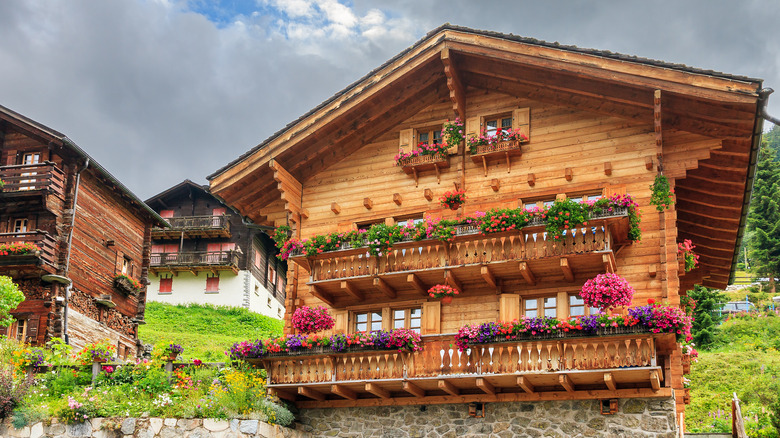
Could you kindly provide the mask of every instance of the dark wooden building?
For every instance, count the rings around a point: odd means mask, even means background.
[[[0,332],[33,345],[41,345],[52,337],[62,337],[77,349],[87,343],[108,338],[115,342],[120,358],[135,355],[138,343],[137,326],[143,320],[152,225],[165,226],[165,221],[65,135],[0,105],[0,178],[5,183],[0,192],[0,245],[16,245],[0,258],[0,275],[10,276],[23,290],[26,299],[11,314],[17,319],[10,328],[0,328]]]

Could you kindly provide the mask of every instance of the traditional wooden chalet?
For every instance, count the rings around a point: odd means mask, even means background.
[[[282,319],[284,313],[284,295],[286,280],[286,263],[276,258],[277,251],[272,240],[262,231],[269,229],[248,223],[209,193],[207,187],[186,180],[147,200],[147,204],[169,222],[170,227],[153,227],[148,300],[172,303],[203,303],[245,307],[255,312]]]
[[[420,405],[450,403],[647,398],[676,401],[678,414],[684,411],[683,356],[674,335],[645,333],[485,344],[460,354],[453,346],[453,336],[463,325],[546,315],[561,319],[588,313],[578,295],[585,281],[600,273],[614,272],[627,279],[636,291],[632,306],[646,305],[649,298],[675,306],[694,283],[723,288],[727,285],[743,229],[762,124],[757,115],[765,97],[760,80],[612,53],[555,44],[514,36],[445,25],[287,126],[210,177],[211,191],[258,224],[291,226],[297,239],[431,217],[458,219],[494,208],[544,207],[557,199],[591,200],[620,193],[633,195],[641,213],[641,241],[631,242],[626,211],[593,218],[591,222],[556,241],[539,224],[504,233],[488,234],[460,225],[449,242],[434,239],[396,243],[390,250],[371,255],[366,247],[349,247],[310,256],[293,252],[288,273],[285,332],[293,333],[290,317],[298,306],[326,305],[336,317],[336,333],[407,327],[422,332],[422,353],[362,352],[267,356],[269,389],[303,408]],[[457,117],[464,121],[467,139],[502,128],[523,132],[525,140],[472,149],[464,142],[444,153],[397,161],[393,157],[421,142],[435,144],[444,123]],[[650,203],[652,183],[661,172],[675,190],[676,204],[660,212]],[[678,243],[691,238],[700,257],[700,268],[686,274],[678,265]],[[440,206],[439,197],[457,188],[466,190],[467,202],[456,212]],[[445,283],[461,291],[450,305],[427,295],[427,289]]]
[[[0,328],[0,332],[34,345],[42,345],[52,337],[60,337],[78,348],[90,342],[109,338],[116,343],[119,357],[134,356],[137,350],[137,326],[143,321],[146,292],[145,284],[149,262],[149,250],[152,225],[165,226],[163,220],[65,135],[0,105],[0,179],[4,183],[0,191],[0,245],[5,245],[0,253],[0,275],[10,275],[21,287],[26,299],[11,313],[17,320],[10,328]]]

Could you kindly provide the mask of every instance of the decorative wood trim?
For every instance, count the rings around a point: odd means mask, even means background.
[[[652,388],[654,392],[658,392],[661,388],[660,382],[659,375],[657,370],[651,370],[650,373],[650,380]]]
[[[416,274],[412,273],[407,275],[407,282],[412,285],[415,290],[419,292],[422,296],[428,297],[428,288]]]
[[[363,205],[366,209],[371,210],[373,207],[373,202],[369,197],[365,197],[363,200]]]
[[[441,57],[444,67],[444,72],[447,79],[447,86],[449,90],[449,96],[452,103],[453,112],[462,120],[465,120],[465,110],[466,106],[465,89],[451,57],[449,49],[445,47],[441,52]]]
[[[493,288],[497,288],[497,282],[495,277],[488,266],[482,266],[481,269],[481,275],[487,284]]]
[[[331,307],[336,307],[335,302],[331,295],[329,294],[320,287],[316,285],[310,285],[310,293],[314,296],[327,304]]]
[[[604,165],[604,172],[606,176],[611,176],[612,174],[612,166],[611,162],[605,162]]]
[[[341,208],[339,204],[335,202],[334,202],[332,203],[331,204],[331,210],[334,214],[338,214],[341,212]]]
[[[559,384],[566,389],[566,391],[571,393],[575,392],[575,388],[569,377],[565,374],[561,374],[560,376],[559,374]]]
[[[347,281],[341,281],[341,289],[346,293],[358,301],[363,301],[364,297],[363,293],[355,286],[351,282]]]
[[[298,386],[298,394],[302,395],[309,398],[319,401],[325,401],[326,395],[310,387],[306,386]]]
[[[654,165],[653,158],[649,156],[647,157],[645,157],[645,168],[648,170],[653,170]]]
[[[401,206],[402,204],[402,197],[400,193],[394,193],[393,196],[393,201],[396,205]]]
[[[528,185],[532,187],[535,186],[536,178],[534,173],[529,173],[527,176],[527,181]]]
[[[604,381],[606,385],[610,390],[615,391],[617,390],[616,383],[614,379],[613,378],[612,373],[605,373],[603,377],[604,377]]]
[[[491,180],[491,184],[490,185],[492,189],[494,192],[498,192],[500,188],[500,180],[496,178],[495,178]]]
[[[568,167],[566,168],[565,169],[565,179],[568,181],[572,181],[573,177],[573,175],[572,168]]]
[[[568,262],[568,258],[561,258],[560,261],[560,266],[565,278],[568,282],[573,282],[574,280],[574,274]]]
[[[462,284],[455,276],[451,270],[447,269],[444,272],[444,281],[450,286],[462,292],[463,291]]]
[[[527,263],[528,262],[519,262],[519,269],[521,274],[527,283],[533,287],[536,283],[536,279],[533,273]]]
[[[424,188],[424,196],[427,201],[432,201],[433,197],[433,193],[431,189],[426,188],[425,190]]]

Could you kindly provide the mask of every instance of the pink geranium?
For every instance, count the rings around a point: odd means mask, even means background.
[[[634,294],[634,290],[630,285],[627,280],[613,273],[605,273],[597,276],[587,281],[583,286],[580,294],[587,306],[603,309],[607,309],[616,307],[629,305]]]
[[[313,308],[306,306],[301,306],[293,313],[292,320],[293,325],[300,333],[313,333],[330,329],[333,327],[335,322],[332,316],[330,315],[325,307],[320,306]]]

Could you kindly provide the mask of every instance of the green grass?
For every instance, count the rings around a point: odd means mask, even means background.
[[[148,302],[146,309],[146,325],[139,326],[139,336],[143,342],[155,344],[164,340],[181,344],[184,348],[183,359],[196,359],[220,362],[225,360],[224,351],[228,350],[233,343],[249,339],[276,337],[281,335],[283,326],[282,321],[254,313],[242,308],[194,304],[182,305],[175,305],[153,302]]]

